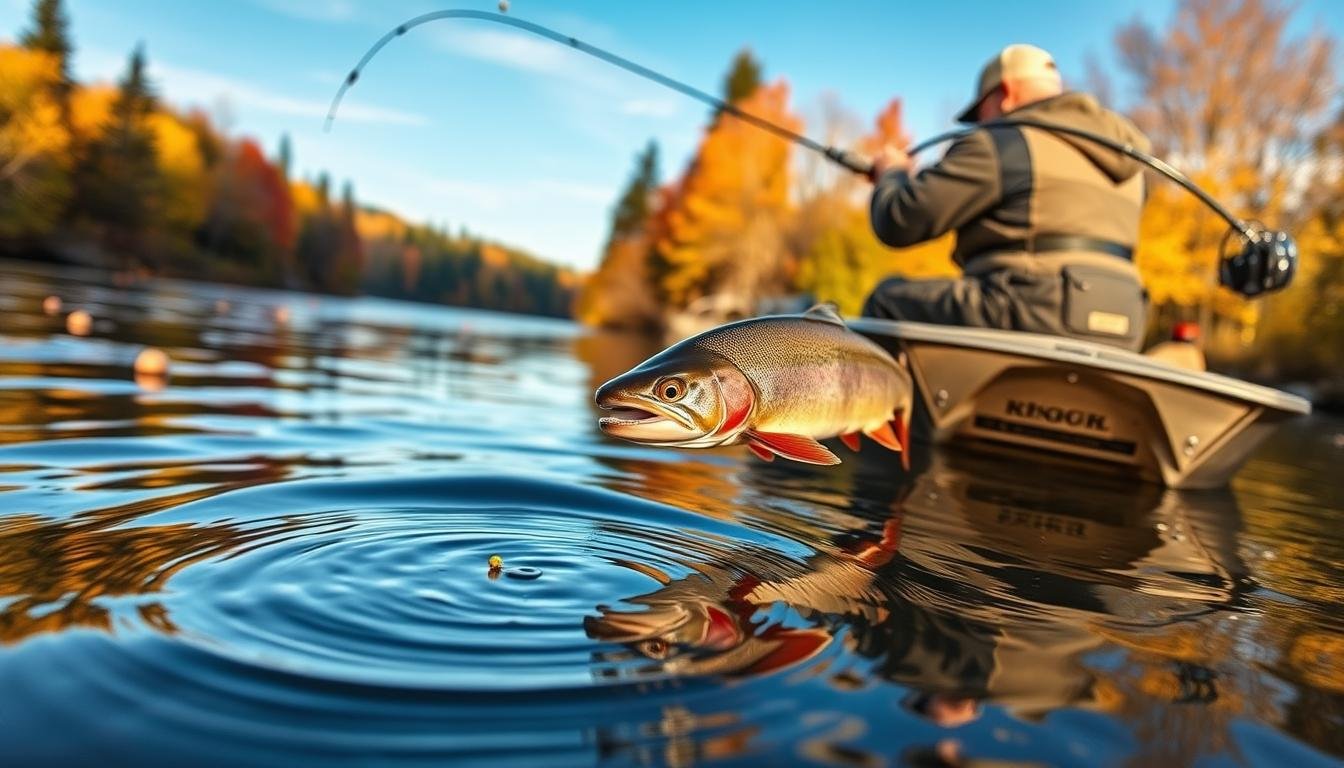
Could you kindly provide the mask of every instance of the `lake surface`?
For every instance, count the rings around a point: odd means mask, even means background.
[[[571,323],[380,301],[125,279],[0,263],[0,752],[6,765],[121,763],[142,765],[460,763],[488,765],[901,764],[1337,765],[1344,748],[1344,421],[1315,416],[1280,429],[1223,492],[1184,493],[918,447],[912,473],[872,446],[835,469],[759,462],[740,448],[693,453],[612,442],[596,430],[592,389],[654,350],[635,338],[589,334]],[[135,378],[130,363],[147,343],[172,355],[170,379]],[[93,315],[88,336],[68,335],[64,314],[78,308]],[[61,313],[43,313],[47,295],[63,298]]]

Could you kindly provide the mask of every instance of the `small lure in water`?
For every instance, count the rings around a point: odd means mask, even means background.
[[[902,462],[908,469],[908,428],[912,410],[913,387],[909,374],[881,347],[847,328],[831,306],[819,305],[802,314],[764,317],[724,325],[677,344],[601,386],[596,393],[597,406],[612,413],[598,422],[606,434],[644,444],[700,449],[743,442],[760,458],[769,462],[776,456],[812,464],[838,464],[841,460],[817,440],[839,436],[851,450],[858,450],[862,433],[891,450],[902,452]]]
[[[488,565],[490,570],[500,570],[503,566],[503,561],[501,556],[496,554],[490,556],[488,560]]]

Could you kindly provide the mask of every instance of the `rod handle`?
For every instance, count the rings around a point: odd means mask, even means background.
[[[859,153],[834,147],[826,147],[824,153],[827,158],[847,169],[862,176],[871,178],[873,171],[873,163],[871,159]]]

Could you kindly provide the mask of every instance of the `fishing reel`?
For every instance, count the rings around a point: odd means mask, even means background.
[[[1263,229],[1259,224],[1249,224],[1244,230],[1230,229],[1220,245],[1219,281],[1221,285],[1249,298],[1281,289],[1289,285],[1297,269],[1298,251],[1295,241],[1287,232]]]

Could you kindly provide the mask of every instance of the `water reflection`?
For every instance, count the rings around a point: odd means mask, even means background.
[[[171,283],[136,282],[117,288],[25,268],[7,276],[0,314],[0,589],[0,748],[15,764],[69,763],[98,750],[148,764],[313,762],[339,751],[354,761],[469,760],[499,764],[883,763],[907,761],[1071,765],[1303,762],[1344,755],[1344,544],[1337,421],[1307,421],[1271,440],[1227,492],[1177,493],[967,455],[918,450],[909,474],[876,449],[827,470],[758,462],[739,448],[674,452],[611,441],[594,429],[593,386],[657,351],[650,341],[524,318]],[[158,390],[136,384],[132,361],[149,344],[172,356],[171,375]],[[73,337],[41,304],[52,294],[95,317],[89,337]],[[489,555],[543,571],[537,580],[488,579]]]

